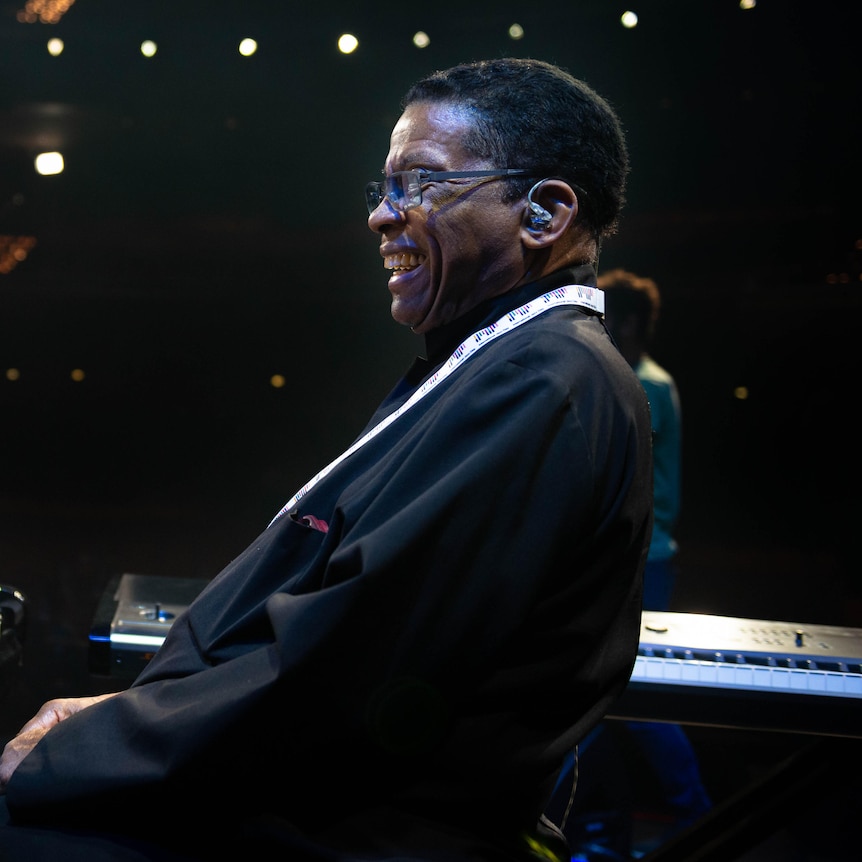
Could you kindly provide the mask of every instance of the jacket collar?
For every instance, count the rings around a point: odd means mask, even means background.
[[[596,285],[596,271],[592,265],[587,264],[563,269],[497,297],[485,301],[454,321],[426,333],[425,338],[426,355],[429,363],[435,365],[445,360],[468,336],[499,319],[508,312],[558,287],[569,284]]]

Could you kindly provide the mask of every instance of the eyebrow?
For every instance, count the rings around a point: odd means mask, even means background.
[[[438,162],[439,158],[439,154],[432,154],[430,150],[424,149],[413,151],[408,151],[405,158],[403,155],[396,164],[409,164],[422,163],[430,166]],[[385,164],[381,172],[385,174]],[[399,168],[403,170],[406,168]]]

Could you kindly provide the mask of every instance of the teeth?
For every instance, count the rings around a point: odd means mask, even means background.
[[[420,265],[424,259],[424,256],[411,253],[399,253],[401,254],[387,256],[384,260],[384,265],[386,269],[397,271],[404,271],[412,269]]]

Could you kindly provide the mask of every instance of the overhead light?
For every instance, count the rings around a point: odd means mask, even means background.
[[[258,46],[257,42],[252,38],[245,38],[240,41],[238,50],[240,54],[247,57],[256,53]]]
[[[347,33],[340,36],[338,40],[338,47],[341,52],[345,54],[352,54],[358,47],[358,39],[352,34]]]
[[[55,175],[62,173],[64,169],[64,160],[62,154],[58,152],[45,152],[37,155],[34,162],[36,170],[42,176]]]
[[[17,20],[22,23],[30,23],[57,24],[76,0],[27,0],[24,9],[17,11]]]

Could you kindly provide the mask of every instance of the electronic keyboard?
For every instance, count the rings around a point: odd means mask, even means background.
[[[612,717],[862,737],[862,629],[823,625],[700,614],[643,611],[639,647],[628,687],[611,712]]]

